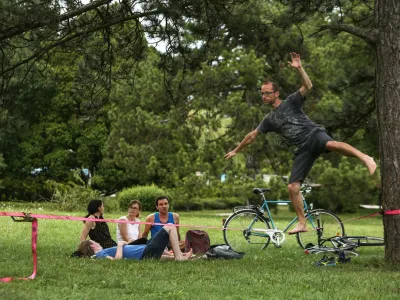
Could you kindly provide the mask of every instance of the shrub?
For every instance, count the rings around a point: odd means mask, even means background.
[[[238,197],[222,197],[220,198],[207,198],[203,199],[203,205],[204,209],[231,209],[237,206],[242,206],[247,204],[247,199]]]
[[[112,197],[108,196],[110,197],[104,197],[103,200],[105,208],[105,212],[119,212],[121,211],[120,204],[117,197]],[[126,208],[123,210],[126,211]]]
[[[192,198],[188,199],[184,198],[178,198],[178,199],[174,201],[174,209],[177,210],[191,211],[192,210],[203,210],[204,208],[202,200],[199,198]]]
[[[352,163],[347,157],[342,157],[338,167],[334,168],[330,162],[319,159],[316,163],[310,174],[316,178],[315,182],[322,184],[322,188],[314,189],[307,199],[309,203],[313,202],[316,208],[324,208],[336,212],[353,212],[357,211],[359,204],[378,204],[379,200],[379,190],[373,176],[370,176],[364,165]]]
[[[206,174],[200,177],[196,176],[189,176],[183,179],[181,186],[169,191],[174,199],[174,208],[177,210],[191,210],[214,209],[230,209],[236,206],[241,206],[249,204],[261,204],[260,197],[252,192],[254,187],[272,187],[272,192],[268,194],[268,199],[278,199],[283,190],[287,191],[286,184],[279,178],[272,180],[270,184],[266,184],[259,175],[255,179],[245,176],[239,178],[229,173],[226,181],[222,183],[219,177],[207,176]]]
[[[119,205],[122,210],[126,210],[130,201],[134,199],[139,199],[142,205],[142,210],[147,211],[155,211],[155,198],[162,195],[168,195],[164,190],[160,188],[155,185],[151,185],[149,186],[138,186],[130,188],[125,189],[118,193],[118,199]],[[172,210],[172,206],[170,203],[170,210]]]
[[[47,180],[45,184],[46,189],[49,190],[52,194],[50,201],[57,203],[60,210],[65,211],[81,210],[85,211],[87,207],[88,202],[93,199],[100,197],[99,192],[93,190],[89,187],[79,185],[73,182],[63,183],[59,183],[55,181],[51,180]]]

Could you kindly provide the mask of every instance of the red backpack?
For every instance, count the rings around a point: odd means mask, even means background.
[[[206,231],[198,230],[188,230],[186,234],[185,241],[185,252],[190,251],[188,250],[192,248],[193,254],[205,254],[208,250],[210,246],[210,240],[209,236]]]

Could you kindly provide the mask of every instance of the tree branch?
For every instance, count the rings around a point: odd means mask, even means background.
[[[65,38],[49,45],[38,50],[34,54],[27,58],[23,60],[21,60],[17,63],[6,69],[0,71],[0,77],[7,73],[30,61],[35,58],[39,58],[45,54],[52,49],[56,47],[60,46],[77,38],[100,30],[108,27],[126,22],[130,20],[136,19],[154,14],[158,14],[163,11],[158,10],[154,10],[149,12],[137,14],[133,16],[130,16],[118,18],[106,23],[100,24],[94,27],[80,32],[76,32],[69,35]]]
[[[0,42],[8,38],[11,38],[18,35],[30,30],[53,24],[57,24],[61,22],[82,14],[86,12],[108,3],[112,2],[112,0],[97,0],[70,12],[68,12],[60,16],[53,19],[47,19],[43,18],[41,21],[31,22],[22,23],[20,26],[16,27],[7,28],[0,31]]]
[[[356,36],[363,39],[365,41],[370,44],[375,44],[377,40],[377,31],[374,29],[366,30],[358,27],[342,24],[326,24],[328,25],[323,25],[319,27],[318,31],[311,35],[311,36],[325,30],[338,31],[346,32]]]

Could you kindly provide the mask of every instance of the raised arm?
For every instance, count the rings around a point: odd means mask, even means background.
[[[143,231],[142,236],[143,238],[147,238],[150,230],[152,226],[151,224],[146,224]],[[154,214],[150,215],[146,217],[146,222],[154,223]]]
[[[291,53],[290,53],[292,60],[292,61],[287,63],[291,66],[291,67],[296,69],[299,73],[302,80],[302,85],[299,91],[300,91],[301,95],[304,97],[312,87],[312,83],[310,79],[305,71],[302,66],[300,56],[299,54],[293,52]]]
[[[225,154],[224,158],[227,159],[228,159],[234,156],[240,151],[248,145],[254,142],[256,139],[259,133],[257,129],[256,129],[249,133],[248,133],[238,146],[233,150]]]

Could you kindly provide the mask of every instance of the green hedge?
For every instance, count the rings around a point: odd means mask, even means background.
[[[120,212],[121,210],[119,201],[117,197],[113,197],[107,196],[109,197],[100,198],[103,200],[105,208],[105,212],[106,214],[110,212]],[[126,212],[126,208],[122,210]]]
[[[149,186],[138,186],[122,190],[117,196],[120,207],[123,210],[127,210],[129,202],[137,198],[142,204],[142,210],[147,211],[155,211],[155,198],[163,195],[167,195],[166,191],[160,188],[155,185],[151,185]],[[172,206],[170,204],[170,210],[172,210]]]
[[[247,204],[247,200],[243,198],[235,197],[227,197],[229,198],[223,197],[225,198],[206,198],[202,200],[204,209],[231,209],[237,206],[242,206]]]
[[[314,189],[311,194],[307,196],[307,202],[314,203],[314,207],[327,209],[339,213],[343,212],[352,213],[357,211],[360,204],[379,204],[379,195],[380,191],[376,184],[381,182],[374,177],[380,175],[370,176],[368,171],[365,166],[355,161],[355,162],[346,157],[341,157],[338,167],[334,167],[330,162],[319,158],[310,173],[310,177],[315,178],[314,182],[322,184],[321,188]]]
[[[202,199],[200,198],[186,199],[176,200],[174,203],[174,208],[177,210],[185,210],[189,211],[192,210],[215,209],[213,210],[222,209],[231,209],[235,207],[235,206],[239,206],[246,205],[247,202],[246,199],[237,197],[222,197],[220,198],[216,197],[211,198],[206,198]]]
[[[204,209],[203,203],[202,203],[201,199],[197,198],[188,199],[184,198],[181,198],[174,201],[174,209],[177,210],[191,211],[194,210],[200,210]]]
[[[79,210],[86,211],[89,201],[93,199],[100,198],[100,193],[86,186],[79,185],[73,182],[68,182],[67,184],[61,183],[55,181],[49,180],[45,184],[45,188],[52,193],[50,201],[57,203],[59,209],[63,211],[70,211]]]

